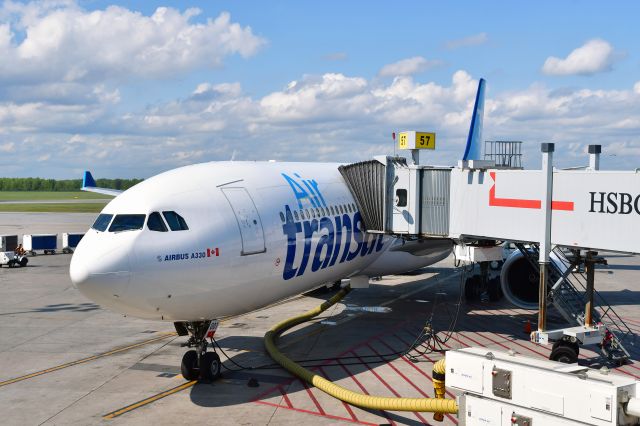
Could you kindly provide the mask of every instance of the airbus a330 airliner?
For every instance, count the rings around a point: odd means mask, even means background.
[[[70,266],[70,277],[76,287],[87,297],[112,310],[136,317],[174,322],[180,335],[191,334],[187,345],[196,348],[185,353],[181,367],[185,379],[215,379],[220,373],[220,360],[215,352],[207,352],[207,338],[212,320],[248,312],[293,295],[349,277],[397,274],[430,265],[447,257],[452,250],[452,241],[444,239],[434,239],[422,244],[419,256],[391,249],[404,241],[390,236],[366,234],[360,212],[335,163],[233,162],[203,163],[175,169],[150,178],[123,192],[97,187],[90,173],[86,171],[82,190],[118,195],[102,211],[75,251]],[[479,144],[478,124],[475,119],[482,110],[484,81],[481,78],[467,148]]]

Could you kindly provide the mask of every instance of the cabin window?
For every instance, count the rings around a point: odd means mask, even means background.
[[[297,211],[294,210],[294,217],[296,221],[299,220],[299,216]]]
[[[159,212],[154,212],[149,215],[149,217],[147,221],[147,225],[148,229],[152,231],[163,232],[167,232],[168,230]]]
[[[285,216],[283,212],[278,213],[280,214],[280,218],[282,222],[285,222]]]
[[[113,215],[109,214],[100,214],[97,218],[91,228],[101,232],[104,232],[107,228],[113,217]]]
[[[145,221],[146,215],[142,214],[124,214],[120,215],[116,215],[111,224],[109,228],[109,232],[118,232],[127,231],[138,230],[142,229]]]
[[[335,215],[334,207],[332,206],[330,206],[330,210],[332,215]]]
[[[172,231],[176,231],[187,230],[189,229],[184,219],[178,214],[174,211],[163,211],[163,215],[169,227]]]

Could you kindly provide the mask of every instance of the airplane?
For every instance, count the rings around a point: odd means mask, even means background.
[[[416,250],[406,249],[403,238],[380,234],[366,234],[358,207],[338,169],[340,163],[262,162],[221,161],[196,164],[171,170],[147,179],[123,192],[97,186],[90,172],[85,172],[82,190],[117,195],[100,213],[75,250],[70,266],[70,278],[77,289],[88,298],[114,311],[135,317],[173,322],[179,335],[190,335],[186,345],[190,348],[182,357],[181,372],[186,380],[213,380],[220,376],[221,362],[216,352],[206,352],[220,318],[246,313],[286,298],[345,278],[364,277],[398,274],[431,265],[449,256],[453,246],[451,239],[428,239],[420,241]],[[464,160],[479,151],[485,79],[480,79]]]

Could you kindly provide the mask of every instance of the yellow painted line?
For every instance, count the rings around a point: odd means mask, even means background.
[[[103,416],[103,419],[108,420],[117,417],[141,407],[144,406],[171,395],[194,386],[198,381],[190,381],[170,389],[122,408],[107,414]]]
[[[107,352],[85,358],[67,363],[29,374],[15,378],[0,382],[0,387],[23,381],[29,379],[53,372],[77,365],[82,364],[122,352],[126,351],[152,343],[177,335],[175,332],[167,332],[169,333],[164,333],[160,336],[134,344],[117,348]]]

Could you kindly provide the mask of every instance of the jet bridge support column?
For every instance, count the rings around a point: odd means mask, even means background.
[[[591,327],[593,321],[592,317],[593,313],[594,285],[595,274],[594,273],[595,264],[596,262],[594,258],[595,252],[589,251],[586,254],[585,261],[586,279],[587,283],[586,292],[586,296],[587,300],[585,306],[585,317],[584,322],[586,327]]]
[[[596,171],[600,170],[600,163],[601,145],[589,145],[588,148],[590,163],[589,169]]]
[[[554,143],[541,143],[542,159],[542,169],[545,188],[541,204],[541,208],[544,215],[544,221],[543,236],[540,241],[539,254],[539,263],[540,275],[539,286],[539,303],[538,326],[538,331],[546,331],[547,297],[547,276],[549,268],[551,244],[551,217],[553,177],[553,161]]]

